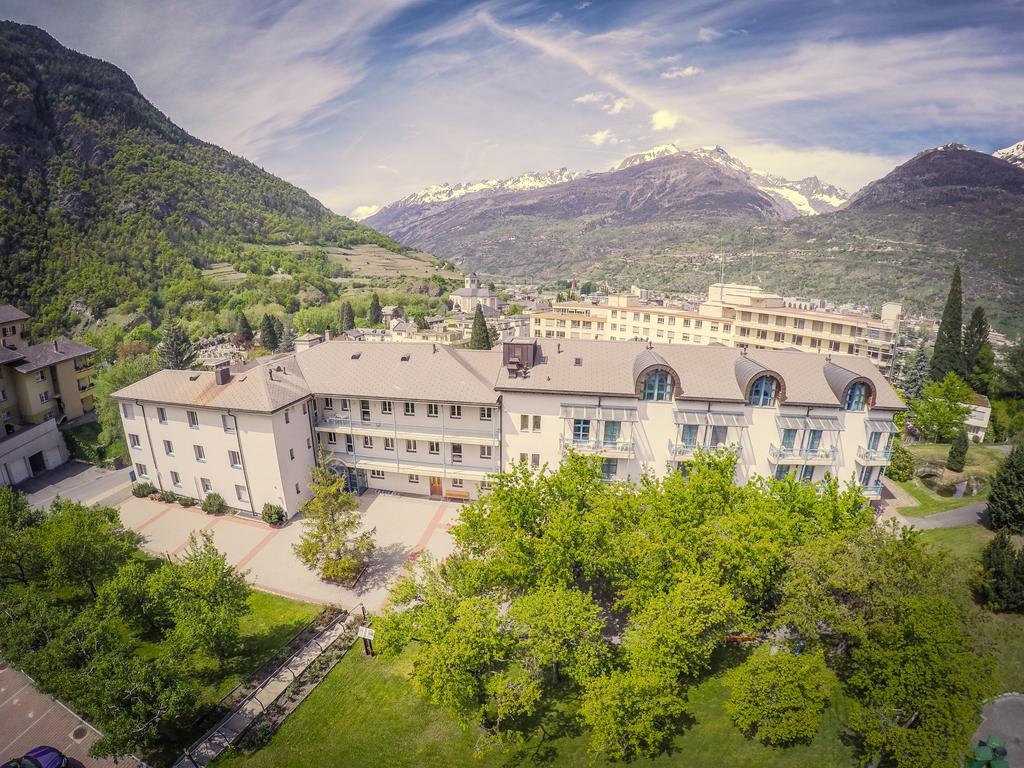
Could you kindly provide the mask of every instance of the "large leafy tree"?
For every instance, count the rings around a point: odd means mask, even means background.
[[[136,550],[139,540],[138,535],[122,526],[117,510],[112,508],[90,507],[68,500],[56,499],[42,525],[40,534],[42,548],[47,560],[47,574],[52,584],[64,586],[87,587],[92,596],[96,597],[98,584],[113,575],[122,564],[128,561]]]
[[[1024,533],[1024,444],[1018,444],[1012,450],[997,471],[992,480],[987,509],[993,528],[1019,534]]]
[[[124,359],[99,371],[95,377],[95,397],[97,416],[101,429],[99,440],[108,458],[117,456],[126,457],[127,451],[123,433],[119,403],[110,397],[113,393],[160,370],[161,366],[160,360],[154,355],[139,355]]]
[[[475,310],[470,339],[468,345],[470,349],[478,349],[476,350],[489,349],[492,347],[492,341],[486,321],[484,317],[481,305],[478,304]]]
[[[963,320],[961,272],[958,264],[954,270],[946,302],[943,310],[931,360],[931,376],[934,381],[941,381],[950,372],[963,376],[962,332]]]
[[[41,549],[39,532],[43,519],[42,512],[31,508],[24,494],[8,486],[0,486],[0,586],[16,582],[28,587],[30,580],[38,576],[44,564]]]
[[[972,393],[969,387],[954,373],[950,372],[940,381],[930,382],[923,387],[920,397],[909,404],[909,419],[920,435],[926,439],[941,441],[950,441],[964,428],[964,422],[970,411],[968,403]]]

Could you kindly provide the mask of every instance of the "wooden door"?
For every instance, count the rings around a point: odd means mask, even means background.
[[[430,477],[430,494],[433,496],[440,496],[442,493],[442,483],[440,477]]]

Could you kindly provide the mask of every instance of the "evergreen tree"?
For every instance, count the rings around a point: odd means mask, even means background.
[[[962,362],[962,300],[961,271],[958,264],[954,271],[945,306],[941,318],[931,362],[931,376],[934,381],[941,381],[948,372],[954,372],[963,377]]]
[[[923,386],[929,381],[931,373],[931,365],[928,351],[923,342],[909,355],[904,365],[901,380],[901,389],[904,396],[907,401],[919,398]]]
[[[196,352],[190,340],[187,332],[178,322],[174,321],[166,325],[163,333],[163,337],[158,347],[158,352],[161,363],[166,368],[182,370],[190,369],[195,360]]]
[[[292,352],[295,348],[295,342],[296,336],[294,331],[290,326],[286,326],[281,334],[278,351],[283,352]]]
[[[271,351],[275,351],[278,347],[279,341],[275,324],[271,315],[265,314],[261,322],[261,328],[260,333],[262,346]]]
[[[340,314],[340,319],[341,329],[343,332],[355,328],[355,319],[353,309],[351,303],[346,301],[341,305]]]
[[[1018,553],[1007,531],[1000,531],[986,546],[982,554],[983,576],[981,590],[987,603],[996,609],[1009,610],[1024,610],[1024,604],[1021,600],[1021,593],[1024,588],[1024,584],[1017,584],[1018,579],[1024,574],[1020,574],[1020,567],[1024,560],[1024,551]]]
[[[966,430],[961,429],[954,439],[949,450],[946,463],[946,467],[952,471],[957,472],[962,472],[964,468],[969,444]]]
[[[1006,530],[1013,533],[1024,533],[1024,444],[1018,444],[999,468],[992,481],[987,509],[992,527],[996,530]]]
[[[254,337],[254,332],[246,316],[243,312],[239,312],[238,317],[238,322],[237,335],[243,344],[247,344],[251,343]]]
[[[276,337],[278,341],[278,346],[274,349],[278,349],[284,332],[284,322],[280,317],[276,316],[272,316],[273,321],[275,330]]]
[[[486,322],[483,314],[481,305],[478,304],[475,311],[469,344],[469,349],[490,349],[492,345]]]
[[[382,312],[380,300],[378,295],[375,291],[371,297],[371,299],[368,314],[368,321],[370,326],[376,326],[382,323]]]
[[[983,307],[979,306],[975,307],[963,331],[962,348],[962,369],[966,377],[970,377],[978,363],[982,348],[988,341],[990,328]]]
[[[990,344],[987,342],[981,345],[975,364],[969,374],[968,382],[974,391],[988,396],[992,385],[996,372],[994,352]]]

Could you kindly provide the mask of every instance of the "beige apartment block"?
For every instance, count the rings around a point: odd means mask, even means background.
[[[0,305],[0,346],[10,350],[16,350],[28,344],[28,335],[27,326],[30,316],[24,312],[10,305]]]
[[[900,322],[901,306],[895,303],[884,304],[879,318],[818,311],[787,305],[784,298],[755,286],[718,283],[709,288],[708,297],[696,312],[649,303],[635,294],[610,295],[602,304],[576,301],[556,303],[551,309],[530,313],[529,334],[535,338],[648,341],[659,344],[716,345],[756,349],[794,349],[822,354],[844,354],[869,358],[887,377],[891,372]]]

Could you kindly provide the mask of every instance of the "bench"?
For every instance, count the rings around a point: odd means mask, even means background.
[[[470,495],[468,491],[462,490],[447,490],[444,494],[445,499],[467,501],[470,499]]]

